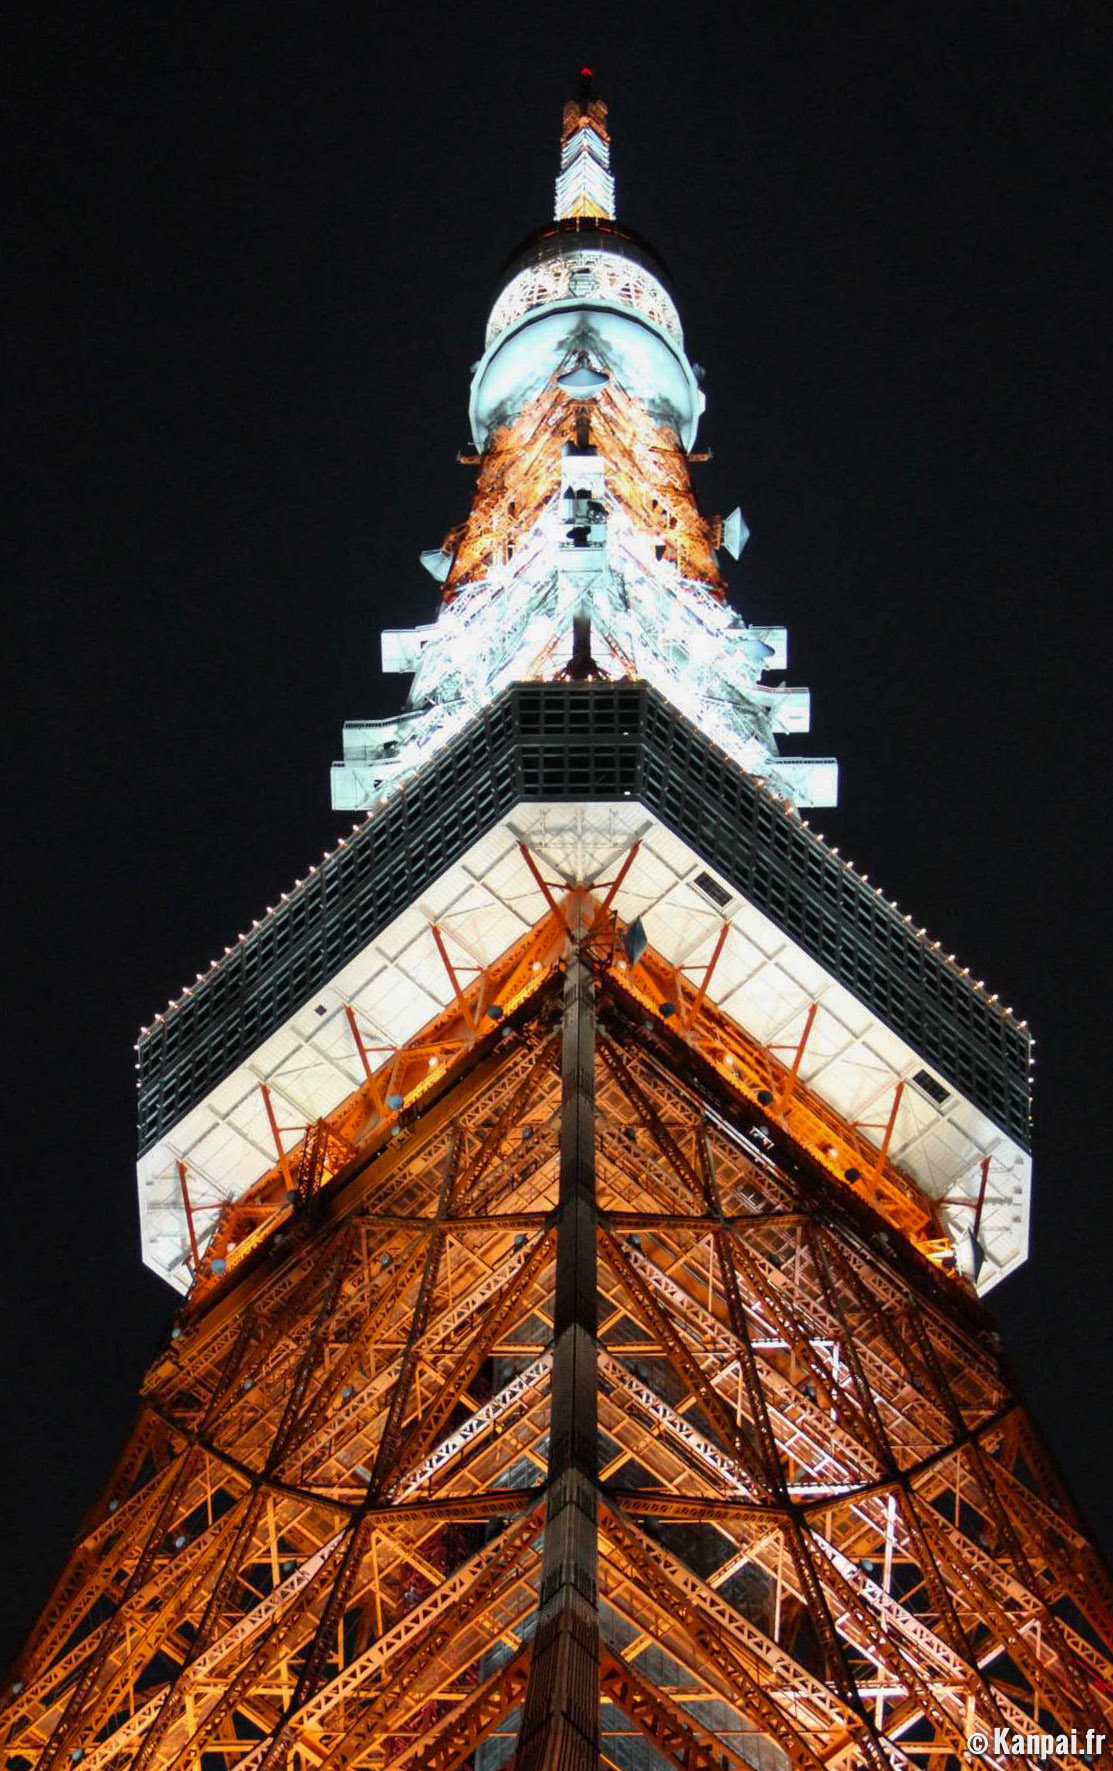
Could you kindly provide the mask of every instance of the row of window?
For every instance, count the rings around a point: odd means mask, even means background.
[[[755,790],[674,714],[650,720],[658,743],[643,765],[646,799],[683,836],[702,849],[740,890],[918,1049],[930,1058],[1024,1144],[1029,1137],[1029,1036],[979,995],[970,980],[906,926],[898,914],[797,821]]]
[[[969,981],[907,928],[898,915],[815,837],[720,754],[653,690],[607,685],[532,685],[508,691],[442,751],[249,935],[140,1043],[141,1133],[144,1145],[176,1120],[372,938],[520,798],[584,799],[638,796],[817,959],[1024,1141],[1028,1131],[1028,1036],[978,995]]]
[[[841,927],[852,921],[866,934],[875,950],[888,952],[909,978],[988,1039],[1027,1065],[1028,1041],[1025,1032],[1007,1019],[1002,1010],[982,998],[951,962],[908,927],[901,916],[803,826],[757,794],[738,795],[721,762],[718,767],[718,791],[712,799],[690,794],[690,745],[684,745],[684,775],[675,767],[676,756],[658,757],[656,770],[647,764],[646,783],[657,787],[666,802],[675,800],[677,782],[683,782],[685,823],[719,839],[725,830],[733,860],[753,879],[757,854],[765,861],[770,895],[781,900],[779,908],[799,913],[802,904],[814,905],[816,890],[822,898],[826,922],[834,916]],[[790,857],[787,870],[768,866],[769,854]],[[747,822],[759,841],[747,841]],[[784,840],[770,840],[779,830]],[[744,817],[753,806],[753,817]]]
[[[343,848],[339,848],[233,949],[141,1042],[140,1069],[165,1063],[204,1026],[220,1016],[258,978],[268,973],[336,911],[364,903],[368,893],[386,919],[408,900],[416,860],[432,878],[482,833],[516,796],[517,776],[508,742],[506,756],[487,769],[474,741],[463,759],[447,748],[434,780],[418,780],[411,792],[398,795]]]

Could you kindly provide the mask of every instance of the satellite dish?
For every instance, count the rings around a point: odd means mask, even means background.
[[[986,1260],[986,1253],[980,1241],[974,1236],[972,1228],[967,1227],[953,1238],[953,1245],[957,1269],[962,1275],[976,1284]]]
[[[437,582],[443,583],[447,579],[451,565],[452,556],[441,547],[421,551],[419,556],[421,564]]]
[[[622,938],[622,945],[630,964],[636,965],[648,947],[648,939],[641,917],[637,917],[627,928]]]
[[[754,664],[764,666],[765,660],[773,655],[774,648],[749,629],[741,639],[741,649]]]
[[[609,378],[606,374],[595,370],[586,364],[582,364],[557,377],[558,385],[567,391],[586,396],[594,395],[604,386]]]
[[[750,535],[750,531],[742,515],[740,507],[736,506],[730,514],[722,520],[722,545],[736,561],[740,556]]]

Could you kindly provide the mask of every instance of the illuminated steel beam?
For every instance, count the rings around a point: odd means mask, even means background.
[[[590,968],[577,944],[568,958],[564,992],[561,1065],[561,1129],[546,1515],[538,1618],[516,1756],[516,1771],[595,1771],[599,1761],[599,1622],[597,1596],[597,1500],[598,1436],[596,1338],[598,1322],[596,1261],[595,1036],[594,986]]]
[[[0,1697],[0,1745],[14,1771],[485,1771],[594,1771],[601,1763],[695,1771],[915,1771],[959,1762],[974,1731],[1065,1734],[1050,1761],[1080,1771],[1090,1731],[1113,1741],[1113,1586],[1010,1381],[951,1218],[963,1206],[997,1276],[1023,1255],[1028,1036],[791,816],[791,806],[831,798],[833,766],[780,755],[775,734],[807,725],[806,694],[764,683],[784,633],[749,629],[727,603],[718,550],[741,543],[742,520],[703,517],[689,475],[702,399],[677,312],[651,252],[613,221],[605,113],[585,86],[567,116],[558,216],[507,273],[472,385],[477,484],[467,520],[424,558],[444,590],[436,622],[386,639],[384,661],[414,677],[404,714],[348,731],[338,796],[372,816],[141,1041],[144,1255],[189,1294],[143,1385],[139,1418]],[[875,1048],[835,1011],[871,967],[861,1023],[898,1035],[903,1056],[874,1069]],[[964,1101],[991,1130],[966,1136],[937,1190],[929,1140],[959,1134]]]

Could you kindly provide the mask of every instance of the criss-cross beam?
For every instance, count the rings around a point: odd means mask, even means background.
[[[595,1105],[595,1025],[593,977],[579,947],[573,946],[568,961],[564,995],[561,1062],[562,1098],[548,1485],[538,1621],[515,1762],[518,1771],[596,1771],[599,1763],[599,1657],[597,1495],[598,1450]]]
[[[479,1746],[521,1701],[526,1687],[531,1648],[528,1643],[520,1647],[509,1662],[487,1678],[471,1695],[438,1720],[392,1762],[392,1771],[459,1771]]]
[[[649,1742],[675,1771],[748,1771],[747,1761],[726,1746],[723,1741],[706,1729],[673,1696],[640,1675],[634,1666],[604,1648],[601,1663],[602,1693],[634,1723]]]

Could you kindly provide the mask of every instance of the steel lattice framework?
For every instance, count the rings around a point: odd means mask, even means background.
[[[688,473],[703,399],[656,256],[614,221],[606,111],[585,86],[566,113],[555,221],[512,263],[471,388],[478,479],[469,518],[422,558],[443,589],[436,623],[384,635],[384,663],[415,678],[406,711],[348,727],[333,802],[372,814],[145,1031],[140,1042],[140,1204],[145,1259],[188,1296],[143,1386],[140,1416],[0,1699],[8,1771],[704,1771],[950,1771],[980,1731],[996,1771],[1024,1759],[1080,1768],[1113,1741],[1113,1585],[1008,1379],[983,1292],[1026,1256],[1030,1053],[1028,1029],[807,828],[795,807],[833,802],[834,761],[780,755],[776,735],[806,729],[807,693],[760,680],[784,665],[784,630],[748,627],[728,604],[719,551],[743,545],[742,517],[703,518]]]
[[[589,936],[547,940],[551,957],[517,1011],[476,1040],[391,1138],[349,1136],[346,1159],[324,1180],[331,1124],[310,1129],[299,1158],[294,1216],[233,1275],[198,1286],[144,1385],[139,1422],[26,1649],[3,1718],[8,1764],[165,1771],[375,1766],[559,1766],[798,1767],[958,1763],[971,1728],[1113,1733],[1113,1596],[1107,1576],[1003,1370],[990,1320],[978,1305],[737,1092],[668,1022],[647,1020],[608,916],[561,907]]]

